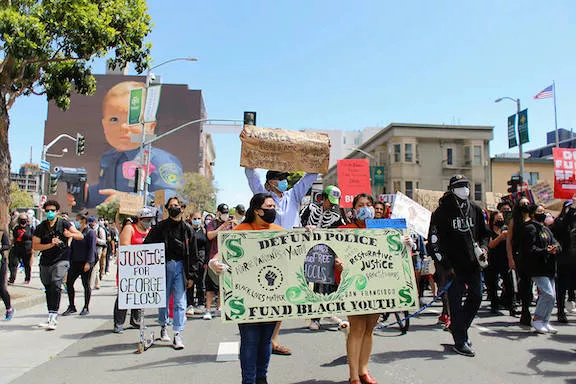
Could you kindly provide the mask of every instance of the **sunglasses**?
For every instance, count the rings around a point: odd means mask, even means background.
[[[45,212],[56,212],[56,209],[46,209]]]

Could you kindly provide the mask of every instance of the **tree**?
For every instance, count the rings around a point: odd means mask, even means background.
[[[293,188],[296,183],[303,177],[304,173],[305,172],[292,172],[288,175],[287,179],[288,183],[288,187],[289,189]]]
[[[10,210],[17,208],[30,208],[36,205],[35,204],[34,201],[29,193],[25,191],[19,189],[18,185],[13,182],[10,185]]]
[[[213,184],[213,180],[198,173],[184,173],[184,183],[182,188],[178,191],[188,203],[194,206],[195,210],[213,212],[215,209],[215,205],[217,189]]]
[[[110,222],[114,222],[117,215],[119,211],[119,200],[115,199],[108,202],[105,202],[101,204],[96,206],[97,215],[106,219],[110,221]]]
[[[95,80],[91,70],[92,60],[112,54],[107,63],[111,67],[123,67],[129,63],[134,63],[139,74],[149,66],[150,44],[144,44],[143,40],[151,32],[151,20],[144,0],[0,0],[0,180],[8,180],[11,163],[8,142],[9,116],[8,111],[19,96],[42,95],[62,109],[68,109],[72,92],[87,95],[93,94],[95,90]],[[5,224],[9,202],[8,183],[0,183],[0,225]]]

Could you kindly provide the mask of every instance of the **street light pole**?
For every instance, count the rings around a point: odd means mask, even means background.
[[[47,153],[50,148],[57,143],[60,139],[65,138],[67,138],[75,142],[77,141],[77,139],[67,134],[62,134],[56,137],[56,138],[46,145],[44,145],[42,150],[41,159],[42,161],[46,161]],[[46,171],[41,171],[40,190],[40,195],[44,194],[45,172]]]
[[[520,172],[520,176],[524,181],[524,165],[523,146],[520,137],[520,133],[519,114],[521,110],[520,98],[502,97],[495,100],[495,103],[498,103],[503,100],[509,100],[515,102],[517,107],[517,125],[518,139],[519,161]]]

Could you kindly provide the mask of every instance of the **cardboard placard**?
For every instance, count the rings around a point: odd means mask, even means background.
[[[118,192],[119,200],[119,213],[129,215],[136,215],[139,210],[144,206],[143,200],[143,196],[135,194],[123,192]]]
[[[303,171],[309,173],[316,173],[325,174],[328,170],[330,151],[330,140],[327,134],[321,133],[294,131],[245,125],[240,135],[242,143],[240,165],[247,168],[257,168],[287,172]]]
[[[492,211],[498,210],[497,209],[497,205],[501,202],[502,194],[503,193],[491,192],[485,192],[486,205],[486,209]]]
[[[413,195],[413,200],[425,208],[432,212],[439,206],[439,199],[443,196],[445,192],[441,191],[437,191],[420,189],[415,189]]]

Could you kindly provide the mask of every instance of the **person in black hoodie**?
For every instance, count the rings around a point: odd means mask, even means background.
[[[181,332],[183,331],[186,320],[186,289],[192,288],[194,281],[198,280],[200,263],[195,236],[192,227],[182,219],[182,201],[177,197],[170,197],[165,206],[170,216],[151,229],[144,241],[145,244],[154,243],[164,243],[166,260],[166,303],[170,302],[170,296],[174,294],[173,349],[180,350],[184,348]],[[162,341],[171,341],[167,331],[168,317],[168,308],[159,308],[158,319],[161,326],[160,337]]]
[[[534,282],[538,288],[539,292],[539,296],[532,321],[532,326],[537,333],[550,333],[554,334],[558,331],[549,324],[550,316],[554,308],[555,298],[554,276],[556,271],[556,255],[561,253],[561,246],[554,237],[550,229],[545,226],[544,223],[546,216],[544,208],[539,205],[532,205],[529,212],[531,220],[524,222],[523,260],[525,272]]]
[[[465,176],[455,175],[450,179],[448,190],[439,201],[439,207],[432,213],[429,235],[429,241],[430,253],[447,272],[448,280],[453,280],[448,292],[451,320],[450,329],[455,343],[453,350],[457,353],[471,357],[475,356],[468,335],[468,330],[480,306],[482,297],[481,278],[481,269],[474,249],[480,247],[483,252],[477,257],[486,260],[490,233],[485,221],[481,208],[469,200],[469,181]],[[466,296],[464,304],[461,299]]]
[[[24,283],[29,284],[31,276],[32,241],[32,229],[28,222],[28,217],[25,213],[18,216],[18,224],[12,229],[13,241],[12,251],[10,253],[9,267],[10,272],[9,283],[12,284],[15,282],[19,261],[24,265],[25,275]]]

